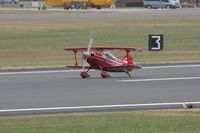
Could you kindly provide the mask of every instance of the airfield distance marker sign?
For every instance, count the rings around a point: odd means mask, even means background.
[[[155,35],[151,34],[149,36],[149,51],[158,51],[163,50],[163,34],[156,34],[158,35],[153,34]]]

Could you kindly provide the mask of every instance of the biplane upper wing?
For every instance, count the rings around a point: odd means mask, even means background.
[[[138,48],[124,47],[109,47],[103,46],[100,46],[96,47],[92,47],[91,49],[92,51],[96,51],[111,50],[121,50],[130,51],[128,52],[133,51],[140,51],[142,50]],[[73,52],[84,51],[88,49],[84,47],[83,47],[81,48],[66,48],[63,50],[70,51],[75,51]]]
[[[93,47],[94,50],[101,50],[99,51],[106,50],[121,50],[130,51],[128,52],[133,51],[140,51],[142,50],[138,48],[124,47]]]
[[[66,48],[63,50],[70,51],[74,51],[75,52],[87,50],[87,48]]]

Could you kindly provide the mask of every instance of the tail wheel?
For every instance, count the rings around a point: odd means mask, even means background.
[[[131,75],[127,69],[125,72],[128,76],[130,79],[131,77]]]

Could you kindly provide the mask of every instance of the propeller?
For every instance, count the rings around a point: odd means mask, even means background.
[[[93,44],[93,38],[90,38],[88,45],[87,51],[84,53],[84,56],[88,57],[89,56],[90,56],[92,44]]]
[[[93,42],[93,38],[90,38],[88,45],[87,51],[83,53],[83,57],[84,61],[82,66],[82,70],[86,69],[85,68],[85,66],[87,59],[91,54],[91,49]]]

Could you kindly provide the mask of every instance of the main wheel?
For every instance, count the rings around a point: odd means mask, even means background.
[[[111,76],[106,72],[105,71],[101,73],[101,77],[103,78],[107,78]]]
[[[69,9],[70,8],[69,4],[65,3],[64,5],[64,9]]]
[[[91,76],[86,72],[81,72],[80,75],[82,78],[87,78]]]
[[[165,9],[166,7],[166,9],[170,9],[170,5],[166,5]]]
[[[152,9],[152,6],[150,5],[145,6],[149,9]]]

